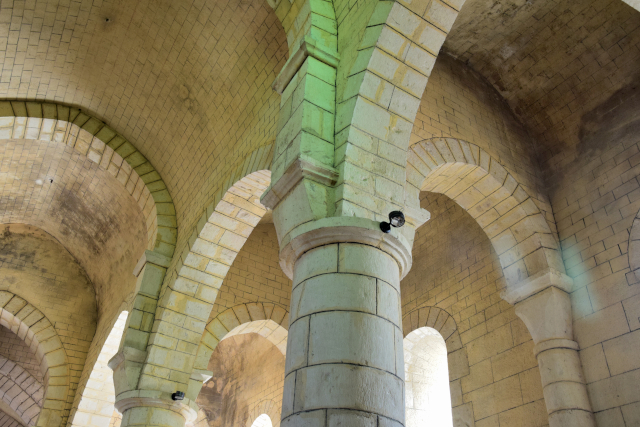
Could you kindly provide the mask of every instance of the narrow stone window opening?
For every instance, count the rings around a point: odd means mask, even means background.
[[[121,415],[114,409],[115,397],[115,390],[113,380],[113,373],[107,364],[110,359],[117,353],[124,331],[128,315],[127,311],[122,310],[103,345],[85,388],[71,427],[93,427],[116,426],[120,424]]]
[[[427,425],[435,427],[453,427],[453,422],[448,369],[446,342],[438,331],[429,327],[423,327],[415,330],[406,336],[403,343],[404,351],[406,391],[406,427],[421,427]]]

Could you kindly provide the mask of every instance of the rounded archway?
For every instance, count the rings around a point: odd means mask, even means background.
[[[270,417],[265,413],[263,413],[255,419],[255,420],[251,425],[251,427],[272,427],[272,423]]]
[[[453,427],[452,408],[449,383],[449,374],[447,356],[447,346],[444,339],[437,330],[430,327],[421,327],[408,334],[403,341],[405,368],[405,389],[406,427],[420,427],[426,425],[431,425],[441,427]]]

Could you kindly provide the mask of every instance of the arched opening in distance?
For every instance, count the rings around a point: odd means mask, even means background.
[[[103,426],[119,424],[120,415],[115,409],[115,391],[112,371],[108,366],[109,360],[117,353],[124,331],[128,315],[128,311],[122,311],[118,317],[102,348],[88,380],[73,420],[72,427],[84,427]]]
[[[408,334],[403,340],[405,367],[405,385],[406,427],[421,427],[427,425],[437,427],[453,427],[452,406],[451,402],[447,356],[447,346],[444,339],[437,330],[429,327],[421,327]]]
[[[270,417],[266,414],[261,414],[258,418],[257,417],[251,426],[252,427],[272,427],[272,423]]]

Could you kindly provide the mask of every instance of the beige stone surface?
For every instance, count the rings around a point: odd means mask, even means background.
[[[280,425],[280,410],[284,373],[284,355],[273,343],[256,333],[241,333],[223,340],[214,351],[208,367],[213,373],[213,377],[204,386],[198,398],[197,402],[206,415],[206,424],[212,427],[217,426],[237,425],[245,427],[250,427],[260,413],[255,412],[264,411],[271,419],[272,425],[276,427]]]
[[[266,336],[283,349],[283,337],[269,322],[290,328],[284,398],[285,426],[371,425],[399,427],[403,423],[401,337],[424,325],[439,330],[447,349],[454,426],[585,426],[591,418],[585,407],[591,402],[598,426],[628,427],[639,423],[638,332],[640,325],[638,266],[640,207],[637,70],[640,65],[640,18],[635,1],[589,0],[585,1],[451,0],[378,2],[366,0],[170,1],[4,1],[0,6],[0,221],[40,227],[57,239],[72,257],[53,264],[26,255],[7,261],[0,245],[0,271],[13,271],[0,285],[23,299],[2,301],[2,320],[25,345],[16,345],[12,335],[0,349],[32,372],[46,358],[53,368],[38,373],[50,387],[39,425],[57,427],[67,422],[85,390],[94,390],[91,373],[120,310],[132,310],[121,354],[133,384],[131,402],[169,402],[170,394],[183,387],[194,401],[211,355],[222,338],[240,340],[237,327]],[[347,241],[306,253],[294,272],[295,289],[278,266],[280,241],[322,219],[327,230],[337,224],[334,214],[346,221],[369,220],[367,247]],[[508,305],[505,291],[532,277],[539,279],[552,270],[567,274],[571,304],[544,304],[544,317]],[[433,218],[417,231],[413,252],[398,263],[402,276],[413,255],[413,269],[399,285],[396,266],[371,248],[383,248],[376,223],[394,209],[404,209],[408,225],[392,232],[410,249],[416,227],[428,217],[419,207],[430,209]],[[164,406],[131,408],[123,417],[123,424],[182,427],[185,418]],[[156,229],[160,239],[178,243],[173,259],[145,253],[137,283],[131,273]],[[34,100],[81,108],[79,128],[51,121],[51,108]],[[266,211],[259,201],[272,176],[275,226],[257,225]],[[51,320],[39,333],[43,344],[38,351],[26,325],[36,309]],[[281,405],[271,398],[251,404],[243,425]],[[86,289],[76,293],[62,271],[79,266],[87,273]],[[98,135],[112,132],[129,141],[112,154]],[[132,156],[153,165],[153,182],[127,160]],[[116,427],[120,421],[105,408],[102,424]],[[395,390],[386,400],[365,388]],[[356,367],[343,375],[331,366],[346,363]],[[1,415],[0,424],[12,427],[18,422]],[[333,397],[318,386],[335,387]],[[202,410],[196,422],[207,423]]]

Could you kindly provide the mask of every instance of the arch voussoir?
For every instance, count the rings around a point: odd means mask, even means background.
[[[262,321],[272,321],[286,330],[289,328],[289,312],[283,307],[274,303],[260,302],[239,304],[227,309],[218,315],[208,323],[204,330],[198,350],[197,356],[196,369],[205,369],[212,354],[219,342],[223,340],[230,332],[239,327],[248,323]]]
[[[61,425],[69,405],[67,397],[71,386],[69,364],[66,352],[60,339],[51,322],[36,308],[20,297],[8,291],[0,291],[0,324],[18,335],[36,355],[36,359],[40,364],[45,381],[43,392],[44,396],[39,413],[37,424],[50,426]]]
[[[416,196],[421,190],[444,194],[455,201],[473,217],[483,229],[491,241],[499,257],[508,285],[513,286],[529,277],[552,270],[564,273],[564,266],[561,259],[557,238],[552,232],[542,213],[525,189],[498,161],[481,148],[467,142],[452,138],[437,138],[419,142],[411,147],[407,167],[407,193],[412,195],[414,205],[418,204]]]

